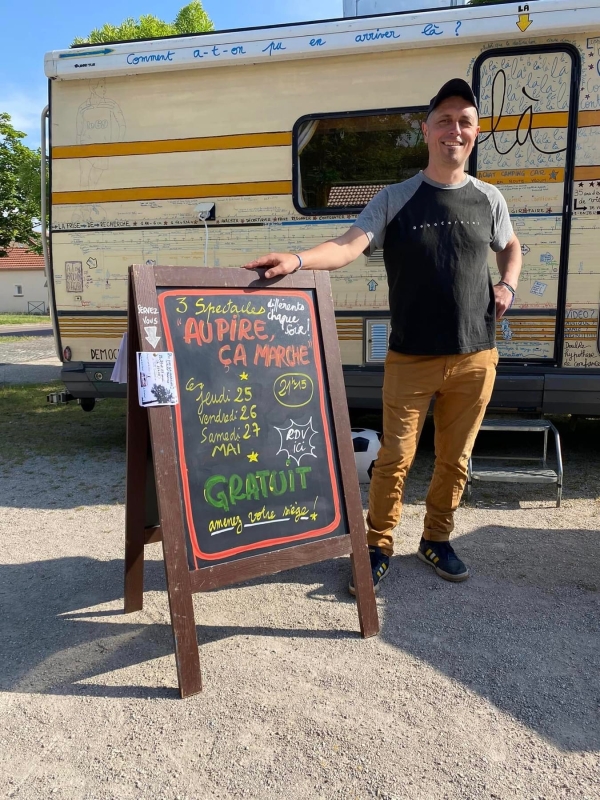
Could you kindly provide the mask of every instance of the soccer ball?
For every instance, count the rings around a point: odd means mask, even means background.
[[[381,434],[373,430],[360,428],[352,428],[352,438],[359,483],[369,483],[371,478],[373,464],[378,454],[380,443],[379,439]]]

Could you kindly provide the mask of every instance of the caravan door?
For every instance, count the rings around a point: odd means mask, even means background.
[[[523,269],[513,308],[500,321],[497,333],[498,349],[503,360],[515,363],[561,364],[571,212],[570,198],[573,175],[580,63],[579,54],[570,45],[549,45],[487,51],[475,62],[473,88],[479,101],[481,132],[474,156],[475,174],[483,180],[498,186],[507,201],[515,231],[521,243],[523,256]],[[492,253],[491,269],[496,272],[495,260]]]

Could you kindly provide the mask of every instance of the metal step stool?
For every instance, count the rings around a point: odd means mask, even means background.
[[[496,456],[487,457],[475,456],[469,459],[466,492],[466,499],[471,500],[473,483],[496,482],[540,484],[556,484],[557,488],[556,506],[560,507],[562,494],[563,470],[559,433],[553,424],[546,420],[532,420],[488,419],[481,424],[480,431],[511,432],[536,432],[543,433],[543,454],[542,458],[530,457]],[[522,466],[495,468],[485,465],[473,467],[473,458],[477,461],[512,461],[535,463],[538,466]],[[557,466],[556,471],[547,466],[548,435],[551,430],[554,436]]]

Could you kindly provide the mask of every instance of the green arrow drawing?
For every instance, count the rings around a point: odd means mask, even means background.
[[[115,50],[107,47],[100,50],[88,50],[84,52],[78,51],[79,52],[60,53],[58,58],[79,58],[110,54]]]

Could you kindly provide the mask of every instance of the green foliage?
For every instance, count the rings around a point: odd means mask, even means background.
[[[0,467],[24,460],[34,455],[65,457],[86,452],[92,455],[96,464],[116,449],[123,452],[125,444],[126,412],[126,399],[107,399],[97,404],[93,413],[85,413],[75,402],[64,405],[50,405],[46,399],[47,393],[63,390],[65,385],[58,383],[40,385],[13,385],[0,387]]]
[[[214,26],[208,15],[203,8],[201,2],[195,1],[181,8],[174,21],[175,33],[180,34],[190,34],[200,32],[213,30]]]
[[[21,140],[25,138],[25,134],[14,129],[9,114],[0,112],[0,257],[6,255],[7,249],[13,241],[27,246],[36,253],[41,253],[41,236],[32,229],[39,223],[41,214],[40,199],[40,184],[41,152],[27,147]]]
[[[143,15],[137,20],[130,18],[125,19],[120,25],[105,24],[100,28],[93,29],[87,37],[78,37],[73,40],[72,45],[95,44],[141,39],[152,39],[165,36],[184,34],[190,34],[213,30],[214,26],[199,0],[194,1],[181,8],[173,23],[165,22],[152,15]]]
[[[50,319],[49,315],[20,313],[0,313],[0,326],[4,325],[27,324],[33,324],[50,323]],[[0,344],[6,342],[6,338],[2,337],[0,340]]]

